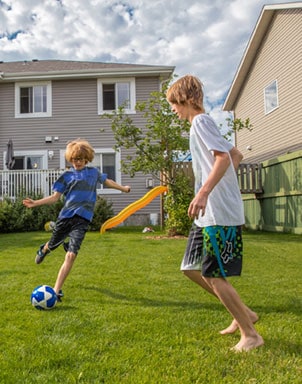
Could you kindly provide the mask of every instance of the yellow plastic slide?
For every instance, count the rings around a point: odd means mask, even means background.
[[[132,203],[125,208],[117,215],[109,219],[101,226],[100,233],[103,234],[106,230],[116,226],[124,221],[128,217],[134,213],[147,205],[155,198],[159,195],[163,193],[167,192],[168,188],[165,186],[157,186],[148,192],[140,199]]]

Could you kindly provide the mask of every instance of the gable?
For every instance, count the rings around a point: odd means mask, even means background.
[[[247,76],[253,65],[256,56],[258,55],[260,47],[262,46],[274,17],[278,13],[282,13],[285,15],[301,15],[302,6],[302,2],[295,3],[290,3],[270,5],[264,6],[252,34],[250,38],[243,56],[241,60],[231,85],[224,104],[223,106],[223,110],[230,111],[234,110],[234,105]],[[296,25],[301,27],[301,19]],[[299,31],[296,30],[296,36],[299,37]]]

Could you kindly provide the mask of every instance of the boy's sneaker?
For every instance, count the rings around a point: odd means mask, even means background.
[[[57,300],[58,302],[62,302],[62,297],[63,299],[64,295],[62,291],[61,289],[57,295]]]
[[[36,258],[35,259],[35,263],[38,264],[42,263],[43,260],[46,255],[50,253],[50,250],[48,250],[44,253],[43,254],[43,249],[45,244],[43,244],[43,246],[42,244],[37,252]]]

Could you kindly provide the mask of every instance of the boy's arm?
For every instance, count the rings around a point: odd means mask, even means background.
[[[229,151],[232,161],[232,162],[236,171],[237,171],[238,168],[241,161],[242,161],[243,157],[242,153],[235,147],[234,147]]]
[[[52,195],[45,197],[41,199],[35,200],[28,198],[24,199],[22,204],[28,208],[31,208],[43,205],[50,205],[56,202],[60,199],[61,195],[61,193],[59,192],[54,192]]]
[[[194,218],[198,218],[200,210],[202,212],[202,216],[204,215],[207,203],[208,196],[213,189],[221,179],[225,173],[231,162],[228,152],[222,152],[214,151],[215,161],[212,169],[207,179],[191,202],[189,206],[188,213],[189,217]]]
[[[115,182],[114,180],[110,179],[106,179],[104,183],[107,187],[119,190],[123,192],[128,193],[130,192],[131,188],[130,186],[123,186]]]

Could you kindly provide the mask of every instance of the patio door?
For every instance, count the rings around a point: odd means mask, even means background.
[[[15,156],[15,163],[13,168],[14,170],[33,169],[42,169],[43,159],[43,157],[41,156]]]
[[[25,194],[35,193],[44,195],[48,195],[50,190],[49,181],[49,176],[47,171],[45,171],[45,167],[47,159],[47,152],[43,151],[15,151],[15,163],[12,172],[8,172],[8,188],[12,197],[16,197],[21,193],[27,193]]]

